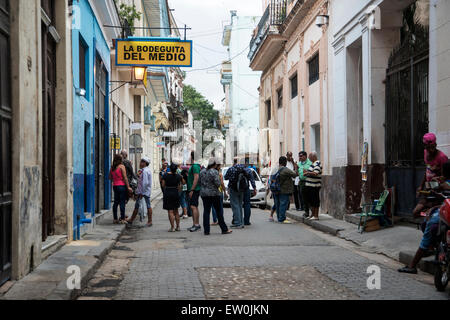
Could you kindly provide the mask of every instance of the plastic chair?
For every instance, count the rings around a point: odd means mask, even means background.
[[[389,195],[389,191],[385,190],[381,195],[379,199],[374,201],[374,203],[370,204],[365,204],[361,207],[363,207],[363,213],[359,215],[360,217],[360,221],[358,227],[358,232],[363,233],[365,229],[368,218],[385,218],[386,212],[386,201]]]

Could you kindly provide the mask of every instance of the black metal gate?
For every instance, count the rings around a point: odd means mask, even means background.
[[[416,26],[413,28],[409,28],[410,32],[405,36],[401,46],[392,53],[387,71],[386,91],[386,168],[388,187],[394,186],[396,191],[396,212],[400,215],[411,215],[416,202],[416,190],[420,184],[425,170],[422,140],[423,135],[428,132],[428,77],[429,61],[428,56],[429,52],[428,31],[425,27]]]
[[[11,139],[12,141],[11,118],[12,114],[10,88],[10,66],[9,17],[9,0],[0,0],[0,286],[9,279],[11,275],[12,213],[12,194]]]

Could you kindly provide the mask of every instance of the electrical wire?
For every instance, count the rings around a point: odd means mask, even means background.
[[[192,72],[201,71],[212,69],[222,65],[222,63],[220,63],[209,67],[196,69],[185,71],[188,73]],[[229,59],[225,61],[230,62],[232,61],[243,54],[249,49],[250,45],[249,44],[246,48],[236,55],[230,59]]]

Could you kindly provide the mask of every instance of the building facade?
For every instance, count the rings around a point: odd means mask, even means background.
[[[1,152],[0,179],[0,285],[10,279],[20,279],[37,267],[45,257],[46,253],[45,249],[57,236],[67,241],[72,239],[73,209],[71,186],[73,169],[72,162],[72,96],[70,20],[66,19],[70,11],[66,1],[28,1],[24,0],[14,1],[5,0],[0,2],[0,17],[1,23],[0,44],[0,148]]]
[[[329,10],[330,23],[329,54],[330,67],[329,96],[330,103],[329,118],[329,158],[330,168],[324,178],[324,195],[323,210],[337,217],[341,218],[350,213],[360,212],[361,203],[369,202],[386,188],[390,188],[395,205],[393,209],[397,215],[411,215],[415,200],[415,191],[420,183],[424,172],[422,137],[429,130],[428,119],[429,96],[428,91],[428,60],[429,52],[428,29],[428,1],[377,1],[330,1]]]
[[[110,52],[112,47],[113,39],[118,38],[120,34],[118,29],[106,29],[103,25],[120,25],[119,17],[114,1],[94,1],[82,0],[77,3],[77,7],[75,19],[79,19],[79,25],[72,30],[72,43],[73,61],[78,62],[73,64],[73,138],[74,188],[74,234],[79,238],[83,219],[92,218],[98,213],[111,208],[111,185],[108,176],[111,161],[109,144],[110,130],[110,83],[112,70]]]
[[[260,126],[259,143],[260,147],[259,154],[262,164],[268,164],[277,165],[279,157],[290,151],[297,157],[298,152],[303,150],[317,152],[325,168],[327,164],[327,149],[322,147],[327,144],[326,128],[328,101],[327,97],[328,67],[328,29],[326,24],[320,26],[316,26],[316,17],[320,15],[326,15],[328,11],[328,1],[265,1],[267,6],[264,15],[255,30],[250,46],[249,56],[251,69],[263,71],[261,78],[259,97]]]
[[[229,60],[224,62],[222,66],[222,72],[221,83],[224,87],[225,99],[225,113],[230,118],[229,128],[235,132],[234,146],[233,147],[234,155],[243,156],[250,153],[258,154],[258,146],[251,142],[256,140],[258,136],[259,122],[259,106],[258,89],[261,72],[256,72],[251,70],[247,59],[245,53],[248,43],[252,36],[252,31],[258,24],[260,17],[248,16],[238,16],[237,11],[231,11],[231,20],[230,24],[224,26],[222,45],[227,48],[228,56]],[[228,158],[227,163],[232,164]]]

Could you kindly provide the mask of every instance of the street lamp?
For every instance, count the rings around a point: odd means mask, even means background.
[[[162,123],[158,129],[158,136],[163,136],[165,131],[164,126],[163,127]]]
[[[134,80],[137,81],[144,81],[145,79],[146,71],[146,67],[134,67],[133,70],[134,76]]]

